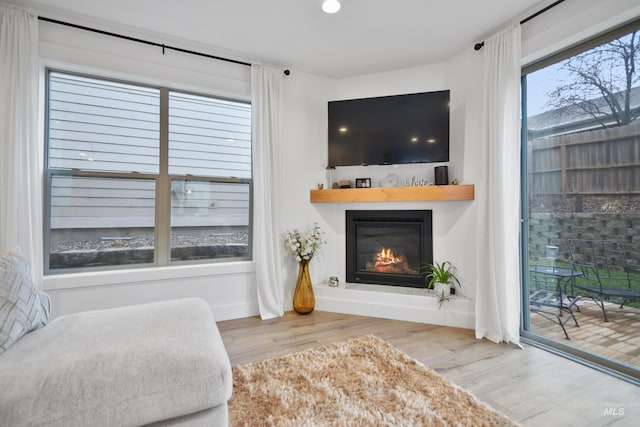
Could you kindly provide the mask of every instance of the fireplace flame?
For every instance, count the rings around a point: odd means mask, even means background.
[[[379,273],[402,274],[419,274],[419,272],[409,266],[406,256],[402,254],[396,256],[391,248],[382,247],[379,252],[372,255],[371,260],[367,262],[365,271],[371,271]]]
[[[373,270],[377,272],[386,273],[396,273],[401,271],[406,264],[406,260],[404,256],[396,257],[393,252],[392,249],[388,248],[382,247],[380,251],[374,256],[374,266]]]
[[[384,266],[395,264],[401,262],[400,258],[396,257],[391,249],[382,247],[379,253],[375,254],[375,263],[376,261],[375,267]]]

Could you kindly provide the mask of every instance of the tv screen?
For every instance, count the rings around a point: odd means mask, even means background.
[[[343,166],[444,162],[449,161],[449,106],[450,90],[349,100],[329,101],[328,106],[328,154],[330,167]]]

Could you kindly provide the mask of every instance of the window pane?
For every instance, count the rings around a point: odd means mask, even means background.
[[[68,268],[124,265],[125,264],[154,263],[155,187],[155,180],[98,178],[58,175],[54,175],[51,182],[50,249],[50,270]]]
[[[188,174],[201,176],[251,178],[251,104],[172,92],[169,96],[169,174],[184,175]]]
[[[159,90],[155,89],[52,72],[49,75],[49,168],[123,172],[158,173],[159,145]]]
[[[640,163],[640,32],[634,32],[581,52],[562,61],[526,75],[526,189],[528,236],[526,265],[529,282],[529,317],[524,323],[528,330],[606,359],[639,367],[640,330],[637,326],[640,312]]]
[[[249,258],[249,183],[218,183],[200,180],[172,180],[171,235],[171,260],[211,259],[220,258]]]
[[[46,201],[48,214],[45,235],[49,249],[47,272],[62,272],[68,269],[140,264],[167,263],[163,254],[171,253],[171,260],[249,259],[251,158],[251,106],[247,103],[173,92],[166,88],[154,88],[50,71],[47,75],[47,183],[52,198]],[[156,208],[156,199],[163,205],[169,197],[171,201],[171,211]],[[155,236],[171,236],[170,242],[158,238],[159,245],[170,245],[156,248]],[[176,175],[200,179],[170,181]],[[160,162],[167,161],[169,177]],[[157,184],[162,182],[172,182],[167,186]],[[156,230],[156,222],[164,226]],[[161,147],[160,141],[170,142]]]

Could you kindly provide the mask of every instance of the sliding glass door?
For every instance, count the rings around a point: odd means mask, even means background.
[[[622,372],[639,379],[640,355],[640,21],[599,38],[523,70],[523,271],[525,291],[523,326],[524,336]]]

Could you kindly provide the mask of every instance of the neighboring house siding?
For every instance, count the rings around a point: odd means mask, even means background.
[[[251,178],[251,115],[250,106],[222,100],[217,100],[184,94],[171,93],[169,99],[169,173],[224,177]]]
[[[49,135],[49,168],[90,170],[99,171],[122,172],[158,173],[159,155],[159,91],[155,89],[147,89],[121,84],[104,85],[98,82],[93,83],[67,76],[52,75],[50,80]]]
[[[154,205],[155,193],[153,181],[143,180],[124,181],[111,179],[56,176],[53,181],[52,192],[52,229],[118,227],[154,227]],[[173,205],[172,214],[172,226],[235,226],[248,224],[249,184],[215,183],[196,181],[189,182],[191,193],[187,194],[183,185],[184,181],[174,181],[172,192]]]
[[[172,218],[171,222],[173,226],[236,226],[249,224],[249,184],[215,183],[211,183],[200,181],[192,181],[186,184],[191,186],[191,194],[182,193],[175,187],[180,187],[185,181],[175,181],[172,193]]]
[[[251,105],[170,92],[169,143],[169,172],[182,178],[172,182],[172,226],[215,226],[248,225],[251,166]],[[53,74],[50,81],[49,169],[72,169],[126,173],[157,174],[159,169],[159,90],[123,84],[107,83],[73,76]],[[54,175],[51,187],[51,228],[154,227],[155,184],[154,180],[77,177]],[[239,178],[243,183],[210,182],[198,180],[198,176],[210,178]]]
[[[547,111],[533,116],[527,117],[527,127],[528,139],[532,140],[545,138],[584,131],[603,129],[603,125],[578,105],[573,106]],[[629,96],[630,110],[632,116],[637,116],[640,111],[640,87],[633,87]],[[600,121],[607,123],[612,127],[618,126],[611,117],[611,109],[607,107],[604,99],[600,98],[591,101],[600,106],[605,113],[599,116]]]

